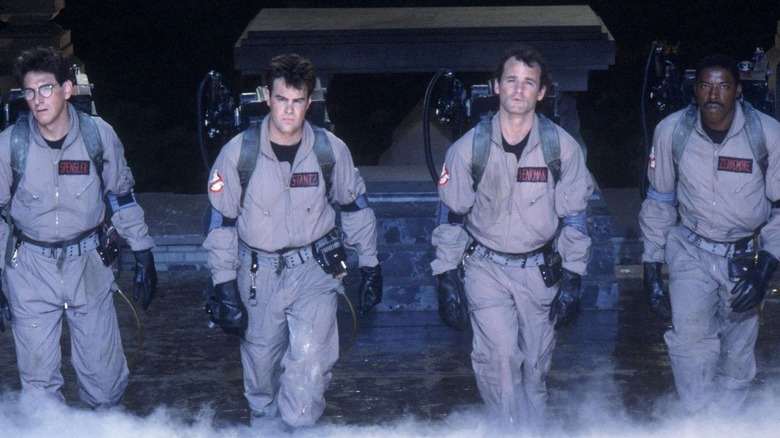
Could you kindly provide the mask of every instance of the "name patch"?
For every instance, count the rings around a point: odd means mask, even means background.
[[[523,167],[518,169],[517,182],[548,182],[548,167]]]
[[[308,173],[297,173],[293,174],[290,184],[291,187],[317,187],[319,184],[319,173],[315,172],[310,172]]]
[[[718,170],[730,172],[745,173],[752,174],[753,160],[751,159],[747,159],[728,157],[723,156],[718,158]]]
[[[59,175],[90,175],[90,162],[86,160],[83,161],[79,160],[61,160],[58,165],[58,171]]]

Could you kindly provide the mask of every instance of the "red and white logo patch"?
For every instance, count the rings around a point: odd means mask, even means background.
[[[441,187],[447,184],[450,179],[450,177],[448,169],[445,163],[438,181],[438,186]]]
[[[209,181],[209,191],[212,193],[217,194],[221,192],[224,188],[224,181],[220,173],[215,170],[212,175]]]
[[[652,147],[650,152],[649,159],[649,169],[651,170],[655,170],[656,166],[656,159],[654,149],[654,147]]]

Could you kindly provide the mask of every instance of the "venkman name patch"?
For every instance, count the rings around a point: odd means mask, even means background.
[[[310,172],[306,173],[297,173],[293,174],[291,179],[290,186],[293,187],[317,187],[319,184],[319,173],[315,172]]]
[[[523,167],[518,169],[517,182],[548,182],[548,167]]]
[[[723,156],[718,158],[718,171],[724,171],[742,173],[752,173],[753,163],[753,159],[747,159],[728,157]]]
[[[79,160],[61,160],[58,164],[58,171],[59,175],[90,175],[90,161],[86,160],[83,161]]]

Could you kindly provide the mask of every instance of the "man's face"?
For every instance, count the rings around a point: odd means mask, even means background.
[[[713,66],[702,71],[694,85],[694,92],[700,111],[703,123],[710,128],[716,130],[725,130],[729,128],[734,118],[736,104],[741,92],[741,87],[728,69]]]
[[[72,83],[67,79],[61,86],[57,82],[53,73],[31,71],[26,74],[23,79],[23,89],[30,89],[34,91],[34,97],[30,100],[26,101],[31,113],[35,118],[38,124],[45,129],[51,129],[59,123],[67,123],[67,100],[70,98],[72,90]],[[48,92],[47,88],[51,88],[51,95],[47,97],[42,96]]]
[[[305,116],[311,101],[306,89],[297,89],[287,85],[283,79],[276,79],[273,84],[272,91],[265,90],[265,98],[270,108],[269,131],[271,140],[277,143],[287,145],[299,142]]]
[[[499,95],[501,110],[513,115],[524,115],[533,113],[537,102],[543,100],[546,90],[541,81],[541,68],[537,65],[529,66],[513,57],[505,61],[503,72],[499,81],[494,84],[494,93]]]

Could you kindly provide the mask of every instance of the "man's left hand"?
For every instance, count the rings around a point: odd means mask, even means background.
[[[581,285],[581,276],[568,270],[563,269],[560,288],[552,303],[549,315],[550,321],[555,321],[555,328],[568,327],[574,323],[580,311],[579,300]]]
[[[134,253],[136,263],[134,281],[134,288],[133,297],[136,301],[141,298],[141,305],[142,309],[146,310],[151,302],[157,290],[157,274],[151,249],[136,251]]]
[[[737,296],[731,304],[731,306],[734,311],[739,313],[747,311],[761,304],[764,298],[768,281],[778,266],[779,262],[773,255],[766,251],[759,251],[758,258],[756,266],[743,275],[733,288],[731,294]]]
[[[361,274],[361,283],[359,288],[360,308],[363,314],[368,313],[371,309],[382,301],[383,291],[383,278],[381,272],[381,267],[378,263],[375,267],[359,267]]]

